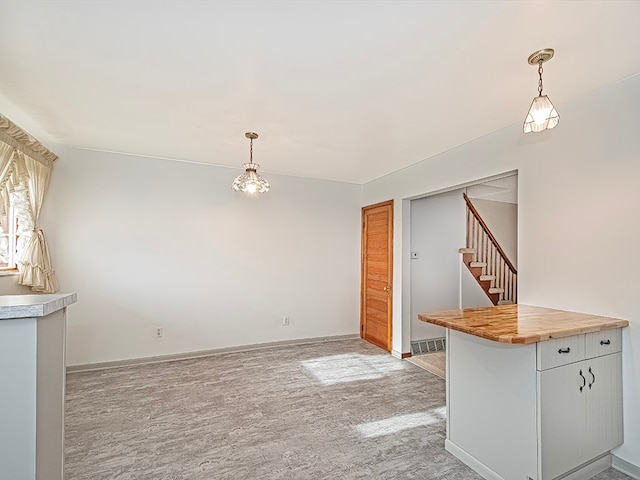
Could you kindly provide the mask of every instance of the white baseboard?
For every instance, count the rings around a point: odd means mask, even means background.
[[[395,350],[392,350],[391,353],[392,356],[399,359],[402,359],[402,353]]]
[[[615,455],[612,455],[612,466],[617,470],[637,480],[640,480],[640,466],[635,465],[620,458]]]
[[[486,465],[451,441],[447,439],[445,441],[445,449],[483,477],[488,480],[506,480]],[[568,474],[559,478],[563,480],[583,480],[597,475],[612,466],[612,454],[606,454],[593,461],[580,467]],[[628,474],[625,470],[620,470],[624,473]],[[627,462],[621,461],[627,464],[632,465]],[[638,479],[638,476],[632,478]]]
[[[560,478],[563,480],[583,480],[587,478],[591,478],[606,470],[611,467],[612,461],[612,454],[606,454],[601,457],[581,467],[569,474]]]
[[[501,476],[464,450],[448,439],[445,439],[445,449],[483,477],[488,480],[506,480]]]
[[[276,347],[319,343],[335,341],[356,339],[361,337],[357,334],[350,334],[348,335],[342,335],[323,337],[318,337],[299,339],[229,347],[200,351],[130,359],[87,364],[71,365],[66,367],[67,373],[71,373],[122,367],[127,366],[177,361],[210,356],[222,354],[264,349]]]

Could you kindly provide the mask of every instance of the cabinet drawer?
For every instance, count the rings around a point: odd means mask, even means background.
[[[572,336],[540,342],[537,345],[537,369],[540,371],[580,361],[585,359],[585,345],[584,334]]]
[[[621,350],[622,336],[622,328],[613,328],[615,329],[610,329],[586,334],[586,358],[592,358],[622,351]]]

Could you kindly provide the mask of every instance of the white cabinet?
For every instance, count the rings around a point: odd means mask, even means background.
[[[585,396],[587,418],[585,435],[586,443],[586,457],[593,458],[607,452],[623,443],[622,384],[621,353],[615,353],[590,360],[586,362],[595,377],[595,382]]]
[[[538,439],[539,463],[542,479],[553,479],[608,452],[622,443],[622,404],[620,336],[620,328],[560,339],[552,343],[545,342],[538,345],[539,358],[538,367],[561,364],[538,372],[539,412],[539,434]],[[568,357],[572,362],[565,362]]]
[[[522,345],[504,344],[448,329],[447,334],[447,432],[446,449],[486,478],[494,480],[551,480],[588,478],[607,468],[607,453],[622,442],[621,328]]]
[[[15,480],[63,480],[64,442],[65,358],[66,307],[77,301],[74,294],[0,296],[0,479]]]

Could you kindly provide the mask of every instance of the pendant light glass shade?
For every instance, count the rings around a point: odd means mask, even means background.
[[[259,137],[257,134],[252,132],[248,132],[244,135],[250,139],[250,162],[243,165],[245,172],[237,177],[232,184],[232,190],[251,194],[260,193],[267,193],[270,189],[270,185],[267,180],[260,176],[256,171],[261,167],[257,164],[253,163],[252,157],[253,147],[253,140]]]
[[[547,95],[543,95],[543,90],[542,75],[543,71],[542,64],[553,57],[554,53],[554,49],[544,49],[536,52],[529,56],[528,61],[529,65],[537,65],[539,78],[538,87],[538,96],[534,98],[525,120],[523,127],[524,133],[539,132],[556,127],[559,122],[559,115]]]
[[[251,194],[256,193],[265,193],[270,190],[270,186],[267,180],[260,176],[257,172],[259,165],[252,163],[247,163],[243,165],[246,171],[235,179],[232,185],[234,191],[249,193]]]
[[[537,132],[547,129],[551,129],[558,125],[559,121],[559,116],[554,106],[546,95],[542,95],[534,98],[524,123],[524,133]]]

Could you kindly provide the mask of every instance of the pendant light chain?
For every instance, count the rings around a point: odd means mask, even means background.
[[[253,138],[250,138],[250,163],[253,163],[252,159],[253,149]]]
[[[539,96],[542,96],[543,86],[542,76],[543,70],[542,63],[543,65],[543,61],[542,58],[539,62],[538,72],[539,74],[539,84],[538,86]]]

